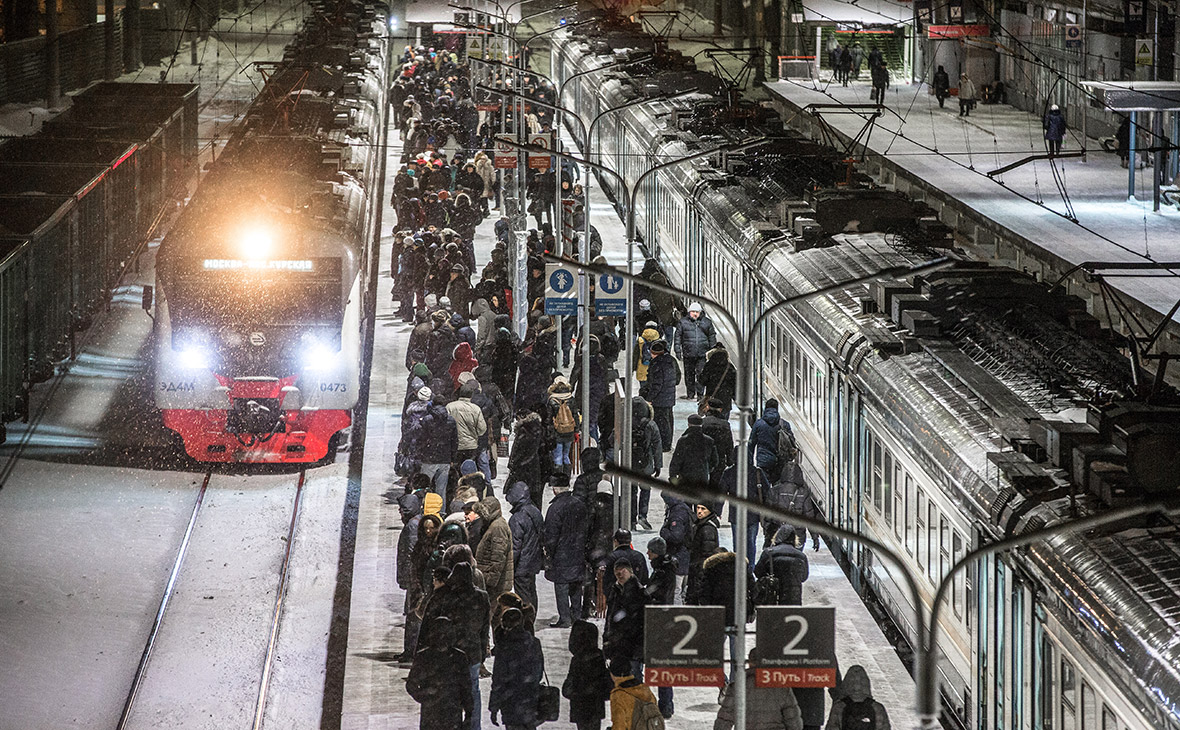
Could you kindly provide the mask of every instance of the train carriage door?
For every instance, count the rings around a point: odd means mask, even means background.
[[[843,393],[844,383],[842,375],[831,360],[826,362],[827,372],[827,391],[824,395],[827,400],[827,420],[824,431],[825,459],[827,478],[826,512],[825,517],[831,524],[842,525],[844,482],[847,470],[841,457],[842,431],[841,427],[845,420],[843,411],[844,401]]]
[[[696,205],[696,199],[695,195],[687,200],[684,208],[685,216],[685,262],[686,284],[700,286],[702,281],[702,275],[703,251],[699,250],[701,240],[699,215]]]

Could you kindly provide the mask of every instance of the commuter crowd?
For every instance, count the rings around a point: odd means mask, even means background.
[[[631,465],[649,476],[736,493],[737,471],[731,416],[736,388],[736,369],[704,308],[645,286],[636,293],[634,360],[623,363],[625,321],[591,314],[590,336],[582,342],[575,317],[557,318],[544,314],[544,253],[556,249],[551,208],[558,187],[580,217],[585,205],[574,166],[530,174],[527,190],[538,228],[528,233],[528,320],[522,338],[512,318],[511,225],[504,215],[493,222],[496,241],[486,265],[477,267],[474,230],[499,208],[502,180],[486,155],[502,115],[475,109],[469,67],[448,51],[406,47],[392,95],[404,151],[390,201],[397,212],[390,273],[401,320],[412,325],[404,358],[407,376],[395,470],[400,483],[396,580],[405,593],[402,665],[409,668],[406,690],[421,705],[420,728],[479,730],[485,704],[492,723],[519,730],[566,718],[581,730],[659,728],[676,713],[672,687],[648,687],[643,675],[644,607],[684,604],[725,606],[728,629],[754,617],[734,615],[735,554],[723,548],[721,519],[728,519],[733,540],[747,540],[749,605],[801,605],[808,569],[806,529],[749,516],[743,525],[718,502],[691,504],[662,491],[663,521],[652,528],[649,488],[634,490],[630,526],[617,526],[615,498],[603,464],[619,460],[624,439],[615,426],[619,399],[607,387],[622,375],[640,383],[632,402]],[[750,727],[790,730],[888,729],[886,710],[872,699],[868,675],[850,666],[825,707],[825,690],[758,689],[748,680]],[[812,519],[819,514],[804,481],[793,431],[771,398],[752,425],[748,495]],[[537,632],[568,631],[567,655],[545,657]],[[719,696],[715,728],[733,727],[735,700],[727,684]],[[547,623],[539,617],[538,576],[553,585],[555,618]],[[533,77],[525,93],[542,101],[555,95],[547,80]],[[647,260],[640,276],[653,284],[668,284],[656,260]],[[540,106],[528,111],[529,129],[546,130],[550,123]],[[696,412],[677,425],[673,409],[678,399],[693,401]],[[547,667],[566,666],[561,686],[549,685]],[[730,638],[731,668],[746,666]],[[637,550],[633,530],[653,533]],[[582,377],[582,347],[589,349],[589,371]],[[482,693],[480,679],[490,677],[490,693]],[[589,409],[583,412],[583,386],[588,390]],[[592,233],[591,255],[602,246]],[[584,423],[591,441],[581,442]]]

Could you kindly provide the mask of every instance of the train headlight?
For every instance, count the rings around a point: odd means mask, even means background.
[[[208,349],[197,345],[190,344],[185,346],[179,353],[179,361],[181,366],[186,369],[208,369],[210,361]]]
[[[304,368],[308,370],[327,370],[336,366],[339,362],[340,354],[328,345],[316,339],[308,339],[304,343],[302,359]]]
[[[239,241],[243,258],[250,260],[263,260],[269,257],[273,244],[273,238],[270,230],[260,225],[253,225],[243,230]]]

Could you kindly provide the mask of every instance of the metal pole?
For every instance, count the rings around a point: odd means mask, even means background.
[[[47,0],[45,16],[46,36],[45,50],[46,54],[46,92],[47,108],[54,109],[59,107],[61,102],[61,89],[58,20],[57,0]]]
[[[1136,123],[1137,115],[1136,111],[1130,111],[1129,116],[1130,122],[1128,140],[1128,199],[1132,202],[1135,198],[1135,175],[1136,159],[1137,125]]]
[[[746,729],[747,705],[745,673],[748,551],[747,508],[742,502],[730,506],[735,513],[734,522],[737,528],[734,532],[735,569],[734,610],[736,629],[735,637],[736,649],[733,671],[733,687],[735,694],[735,728]],[[748,498],[749,460],[749,418],[753,412],[750,396],[750,384],[755,370],[753,341],[755,329],[743,336],[737,328],[738,322],[731,316],[736,336],[739,340],[739,362],[742,366],[736,374],[737,406],[739,424],[737,451],[736,486],[735,493],[738,498]]]
[[[1083,0],[1082,6],[1081,29],[1081,43],[1080,80],[1087,81],[1088,59],[1087,19],[1088,9],[1088,0]],[[1082,116],[1081,123],[1082,145],[1082,154],[1081,159],[1083,163],[1087,162],[1087,151],[1089,144],[1087,133],[1088,123],[1088,90],[1083,85],[1082,90]]]

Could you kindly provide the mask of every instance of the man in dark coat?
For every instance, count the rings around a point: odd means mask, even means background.
[[[425,362],[427,349],[427,345],[430,334],[433,330],[434,326],[429,314],[423,310],[411,315],[416,323],[410,334],[405,361],[407,369],[412,369],[415,363]],[[408,317],[407,322],[412,321]]]
[[[711,473],[710,484],[716,486],[724,469],[731,464],[734,451],[734,445],[732,429],[728,420],[728,414],[722,411],[722,404],[715,398],[710,398],[707,402],[706,410],[703,415],[702,428],[703,433],[713,440],[718,456],[718,462]]]
[[[568,644],[572,657],[569,664],[569,671],[562,687],[562,693],[570,702],[569,720],[579,728],[601,728],[601,723],[605,716],[605,706],[609,699],[613,683],[607,670],[605,658],[598,644],[598,626],[587,621],[576,621],[571,629]]]
[[[671,451],[673,444],[673,409],[676,399],[677,365],[669,352],[667,343],[663,340],[657,340],[651,347],[652,359],[648,369],[647,379],[640,389],[640,395],[650,403],[654,412],[654,419],[660,432],[663,451]]]
[[[762,417],[755,422],[751,431],[749,448],[754,457],[754,463],[766,472],[767,477],[773,482],[779,479],[781,466],[779,462],[778,443],[778,434],[783,425],[778,409],[778,401],[772,398],[765,401]]]
[[[452,568],[443,586],[432,593],[423,610],[422,629],[419,640],[429,645],[436,641],[431,633],[438,617],[445,616],[451,620],[455,633],[449,640],[464,653],[468,664],[467,671],[473,706],[472,712],[468,717],[477,717],[480,712],[479,669],[488,653],[489,645],[490,604],[487,593],[474,586],[474,573],[470,563],[457,563]]]
[[[597,612],[597,597],[600,586],[604,591],[608,584],[606,560],[613,548],[614,501],[610,481],[600,481],[599,490],[593,496],[588,508],[587,518],[586,563],[590,572],[590,579],[583,593],[583,616],[589,617]]]
[[[630,561],[621,558],[612,566],[615,579],[607,593],[607,612],[604,636],[604,652],[609,660],[621,659],[631,663],[636,676],[641,676],[640,669],[643,648],[644,614],[644,594],[640,581],[635,577]]]
[[[547,447],[547,428],[538,413],[524,411],[516,424],[512,448],[508,462],[508,482],[522,481],[528,485],[534,504],[541,505],[544,487],[552,470],[551,447]]]
[[[468,730],[474,710],[474,700],[469,674],[469,659],[455,644],[456,633],[449,618],[438,615],[429,626],[430,642],[416,653],[406,684],[407,693],[421,705],[419,728],[423,730]]]
[[[703,486],[707,486],[719,460],[713,440],[702,431],[703,419],[700,415],[692,414],[687,419],[688,425],[678,440],[668,468],[668,479],[674,485],[682,483]]]
[[[1043,119],[1044,136],[1049,156],[1054,157],[1060,154],[1067,126],[1066,121],[1058,105],[1053,104]]]
[[[641,584],[647,584],[649,576],[649,570],[643,554],[633,549],[631,532],[624,528],[618,528],[613,535],[614,550],[606,558],[605,562],[608,569],[615,565],[618,560],[626,560],[631,564],[633,573]]]
[[[718,342],[716,346],[707,352],[705,358],[705,363],[700,372],[699,381],[700,388],[703,392],[703,397],[707,399],[715,399],[719,401],[718,410],[727,417],[730,412],[736,392],[736,369],[730,361],[728,353],[723,343]]]
[[[528,485],[523,482],[515,482],[508,490],[506,498],[511,506],[511,515],[509,525],[512,534],[514,567],[513,576],[515,591],[526,604],[537,606],[536,577],[543,565],[543,559],[541,537],[543,521],[540,511],[532,502]]]
[[[764,471],[750,462],[748,466],[746,497],[764,503],[771,491],[771,486]],[[747,541],[747,557],[752,560],[757,557],[757,537],[760,524],[760,516],[752,510],[747,510],[746,523],[744,534]],[[733,464],[724,471],[721,478],[721,488],[726,494],[737,495],[737,465]],[[738,512],[732,503],[729,508],[729,517],[734,545],[743,535],[743,531],[736,522]]]
[[[666,490],[661,495],[665,503],[665,519],[658,535],[664,540],[667,552],[676,562],[675,593],[677,597],[676,603],[680,604],[685,602],[685,582],[688,575],[690,563],[689,544],[693,519],[689,505]]]
[[[582,473],[573,481],[573,495],[589,507],[601,481],[605,478],[605,473],[601,467],[601,456],[598,447],[587,447],[582,449],[580,456],[581,460]]]
[[[755,568],[755,575],[758,579],[772,574],[777,582],[777,605],[802,605],[802,588],[809,575],[809,563],[804,553],[795,546],[796,535],[793,527],[784,524],[775,534],[772,546],[764,550]]]
[[[499,724],[501,720],[506,727],[537,728],[536,713],[541,680],[544,674],[544,661],[541,644],[528,628],[520,609],[513,607],[504,611],[501,618],[501,627],[496,636],[496,649],[489,700],[489,710],[493,724]]]
[[[676,316],[677,299],[671,294],[650,288],[638,282],[635,287],[634,301],[648,300],[652,311],[656,316],[657,322],[665,328],[665,337],[675,334],[667,331],[675,326],[677,321]],[[638,277],[647,281],[669,287],[670,283],[655,259],[647,259]]]
[[[503,395],[510,403],[514,401],[520,343],[518,338],[511,330],[511,318],[507,315],[497,315],[495,319],[496,330],[490,345],[490,353],[487,364],[491,366],[493,379]]]
[[[703,568],[701,589],[696,605],[724,606],[725,610],[726,623],[732,666],[741,666],[732,630],[736,628],[734,593],[735,589],[735,571],[736,553],[726,551],[717,553],[706,559]],[[750,588],[753,584],[747,562],[746,579],[747,596],[751,595]],[[747,611],[753,608],[753,601],[747,601]],[[746,616],[741,619],[747,622],[751,616]]]
[[[671,606],[675,604],[678,584],[678,567],[676,559],[668,554],[668,547],[663,538],[656,537],[648,542],[647,549],[648,557],[652,565],[652,572],[649,580],[644,589],[645,603],[649,605]],[[674,698],[672,686],[659,686],[657,690],[658,706],[662,716],[668,720],[674,713]]]
[[[690,562],[685,603],[689,605],[700,605],[700,596],[702,591],[704,576],[704,563],[719,550],[719,520],[711,504],[695,504],[696,522],[692,532],[689,550]]]
[[[439,377],[446,375],[454,358],[454,352],[457,338],[455,332],[450,325],[450,315],[444,310],[440,310],[431,315],[434,326],[427,340],[425,362],[435,376]]]
[[[410,459],[419,463],[419,472],[430,477],[433,491],[445,500],[450,465],[457,450],[458,438],[457,427],[454,420],[443,406],[433,403],[433,394],[430,388],[423,387],[418,390],[417,400],[408,407],[403,421],[402,440],[398,450]]]
[[[586,568],[587,518],[587,505],[569,490],[569,476],[559,473],[552,476],[551,481],[554,497],[545,516],[543,530],[545,555],[547,559],[546,578],[554,584],[558,619],[549,626],[553,628],[566,628],[583,617],[581,594]]]
[[[944,107],[944,103],[949,94],[949,86],[950,82],[949,77],[943,66],[939,65],[933,77],[933,89],[940,108]]]
[[[700,302],[692,302],[689,306],[687,315],[681,318],[675,333],[675,354],[683,363],[687,399],[696,399],[703,390],[697,379],[705,363],[706,354],[716,345],[716,333],[711,320],[703,314]]]

